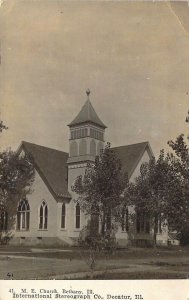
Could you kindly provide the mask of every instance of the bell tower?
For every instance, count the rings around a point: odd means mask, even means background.
[[[87,165],[87,162],[93,162],[96,156],[100,154],[100,150],[104,148],[104,134],[106,126],[104,124],[100,119],[94,109],[90,101],[90,91],[89,88],[86,92],[87,97],[86,101],[78,114],[74,119],[68,126],[70,130],[69,143],[69,157],[67,162],[68,166],[68,190],[72,195],[71,186],[76,178],[80,175],[84,175],[85,169]]]
[[[104,134],[106,126],[103,123],[99,118],[94,109],[91,103],[89,98],[90,94],[89,88],[86,92],[87,96],[87,99],[81,110],[72,122],[68,125],[70,129],[69,148],[69,155],[68,164],[74,164],[83,163],[89,161],[94,161],[96,155],[100,155],[100,150],[104,148]]]

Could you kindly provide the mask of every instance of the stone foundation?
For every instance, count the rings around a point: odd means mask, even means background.
[[[50,247],[63,246],[61,247],[69,246],[69,244],[62,240],[56,237],[26,237],[22,236],[24,237],[14,237],[10,240],[9,245],[22,246],[20,245],[27,246],[52,246]]]

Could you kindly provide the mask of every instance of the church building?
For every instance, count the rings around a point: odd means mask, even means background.
[[[100,150],[104,148],[106,126],[101,120],[95,111],[89,98],[90,92],[88,89],[87,94],[87,99],[77,116],[68,124],[69,132],[69,153],[23,141],[18,150],[18,155],[23,155],[27,153],[33,157],[35,170],[35,179],[32,188],[32,193],[27,196],[27,199],[21,199],[18,206],[15,227],[12,233],[13,237],[10,242],[12,244],[37,245],[76,245],[79,236],[82,229],[87,223],[88,218],[81,210],[79,205],[74,200],[78,196],[72,192],[71,187],[75,179],[80,175],[84,175],[87,162],[94,161],[96,155],[100,155]],[[141,164],[149,161],[154,155],[148,142],[140,143],[112,148],[121,160],[123,170],[127,172],[131,182],[139,175]],[[134,226],[129,223],[129,211],[134,208],[129,208],[127,213],[124,217],[123,222],[116,233],[117,242],[122,246],[130,244],[137,245],[141,245],[151,244],[153,237],[153,233],[147,220],[140,218]],[[167,242],[167,233],[159,233],[159,241],[163,243]]]

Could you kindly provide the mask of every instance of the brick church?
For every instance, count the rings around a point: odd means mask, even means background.
[[[87,91],[87,99],[77,116],[68,124],[69,132],[69,153],[23,141],[18,150],[18,155],[23,155],[27,153],[31,154],[34,160],[35,171],[35,179],[32,188],[33,192],[24,199],[21,200],[18,206],[15,227],[12,232],[13,236],[11,240],[11,244],[40,245],[72,245],[77,244],[77,240],[83,227],[87,224],[87,218],[75,201],[77,195],[72,192],[71,187],[74,181],[79,175],[83,175],[88,161],[94,161],[96,155],[99,155],[100,150],[104,148],[106,126],[101,120],[94,109],[89,98],[90,91]],[[150,160],[153,156],[151,148],[148,142],[139,143],[112,148],[121,160],[123,170],[127,172],[130,181],[133,181],[139,174],[141,164]],[[146,220],[138,220],[137,223],[131,226],[128,219],[129,211],[134,208],[128,208],[128,213],[125,217],[123,224],[118,229],[116,233],[116,239],[120,245],[137,244],[137,242],[142,245],[153,240],[153,233]],[[158,239],[160,243],[167,243],[168,236],[166,231],[158,234]]]

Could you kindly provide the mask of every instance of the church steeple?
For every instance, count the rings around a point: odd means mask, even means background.
[[[104,124],[100,119],[94,109],[89,98],[90,92],[89,88],[86,92],[87,96],[87,99],[80,111],[73,121],[68,125],[70,129],[70,147],[68,163],[77,163],[89,161],[94,161],[96,155],[100,155],[100,150],[104,148],[104,134],[106,126]]]
[[[102,121],[100,119],[94,109],[90,101],[89,97],[90,93],[91,93],[89,89],[86,92],[87,96],[87,99],[83,106],[78,114],[70,124],[67,125],[70,127],[80,124],[88,122],[88,123],[92,123],[105,129],[106,127]]]

